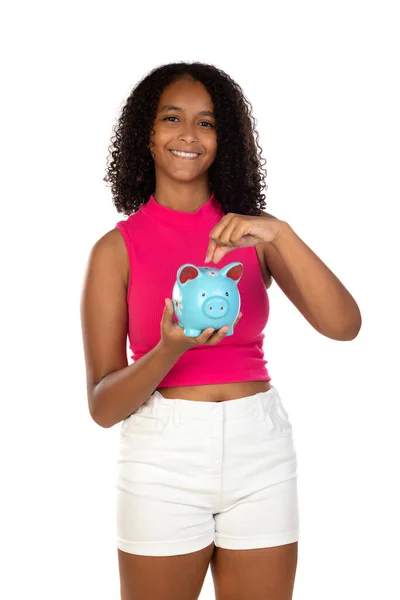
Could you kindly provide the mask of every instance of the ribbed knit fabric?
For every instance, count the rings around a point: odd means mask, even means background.
[[[204,263],[211,231],[225,214],[213,193],[208,201],[195,212],[186,212],[170,209],[158,203],[152,195],[147,203],[143,204],[138,211],[116,224],[124,239],[129,257],[130,274],[127,295],[129,318],[128,338],[132,361],[136,361],[157,345],[161,338],[160,325],[166,297],[171,298],[179,267],[187,262],[202,267],[213,267],[213,262]],[[256,380],[270,380],[263,351],[264,329],[268,321],[270,305],[255,247],[234,249],[214,266],[219,269],[234,261],[243,263],[244,271],[238,286],[241,302],[240,310],[243,314],[235,328],[233,335],[225,338],[214,346],[200,345],[189,349],[180,357],[157,387],[163,387],[210,384]]]

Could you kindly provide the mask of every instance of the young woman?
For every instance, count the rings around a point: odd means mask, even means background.
[[[350,293],[286,222],[264,212],[264,170],[250,105],[239,86],[227,74],[213,66],[199,63],[176,63],[156,68],[139,82],[126,101],[116,128],[105,181],[110,181],[116,210],[128,216],[96,242],[91,252],[82,295],[81,312],[87,375],[88,404],[91,416],[102,428],[121,423],[117,471],[117,541],[122,600],[196,600],[210,564],[217,600],[289,600],[293,594],[299,534],[296,455],[289,416],[267,369],[263,351],[264,330],[269,316],[268,291],[273,278],[305,318],[321,334],[337,340],[353,340],[361,328],[360,310]],[[242,305],[232,335],[226,337],[227,327],[204,331],[197,337],[187,337],[175,319],[171,296],[179,267],[185,264],[218,269],[237,261],[243,265],[238,286]],[[134,362],[128,366],[126,350],[127,334]],[[199,270],[191,268],[188,278],[197,276]]]

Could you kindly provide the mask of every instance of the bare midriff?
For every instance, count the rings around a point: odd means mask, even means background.
[[[188,386],[161,387],[157,388],[161,395],[170,399],[180,399],[215,402],[231,400],[254,395],[260,392],[268,391],[272,386],[271,381],[249,381],[230,383]]]

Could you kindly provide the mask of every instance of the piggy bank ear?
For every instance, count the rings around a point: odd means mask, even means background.
[[[196,279],[199,275],[200,274],[199,270],[195,265],[191,264],[183,264],[179,269],[177,273],[177,279],[180,284],[183,284],[189,280]]]
[[[243,264],[239,262],[233,262],[220,269],[220,274],[232,279],[235,283],[239,282],[243,274]]]

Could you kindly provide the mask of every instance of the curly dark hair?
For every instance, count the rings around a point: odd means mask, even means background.
[[[212,98],[216,122],[217,146],[216,158],[208,170],[209,186],[225,213],[231,212],[259,216],[266,205],[262,190],[268,187],[264,182],[267,173],[264,167],[266,161],[261,155],[262,149],[258,143],[259,135],[255,128],[256,121],[252,115],[252,107],[238,84],[223,71],[212,65],[196,62],[181,62],[162,65],[149,72],[133,89],[123,107],[112,136],[104,182],[111,182],[113,201],[117,211],[128,216],[139,209],[140,205],[147,202],[155,189],[155,166],[149,147],[152,129],[162,91],[169,84],[184,76],[189,76],[203,84]]]

